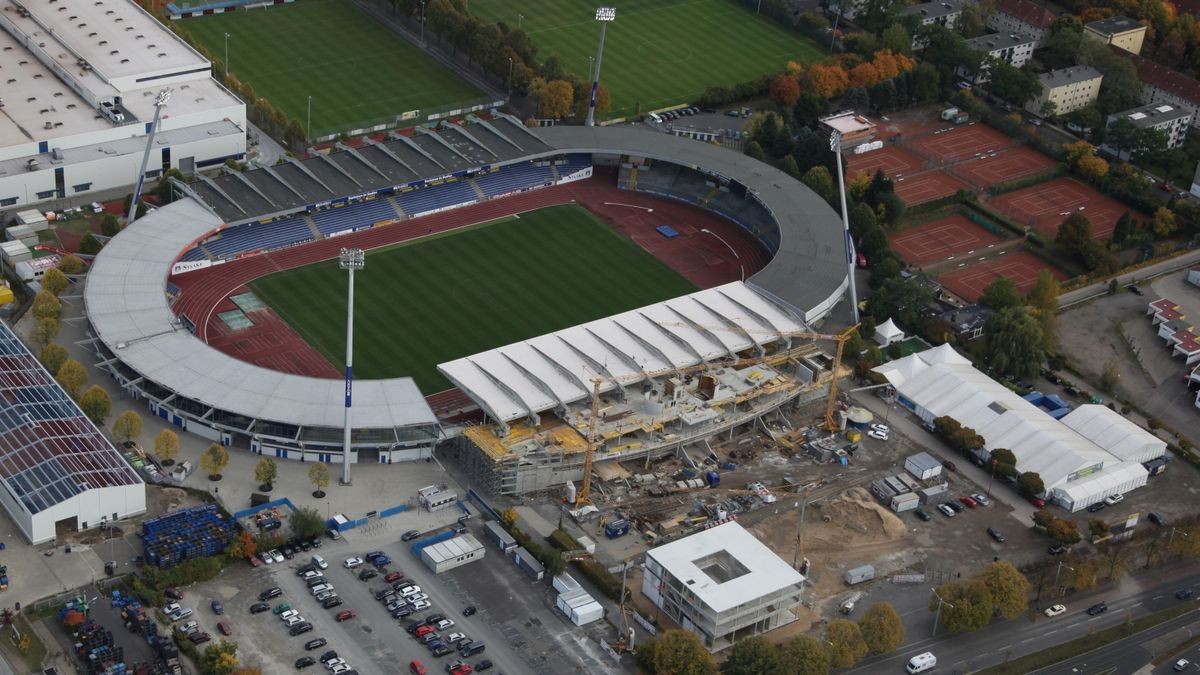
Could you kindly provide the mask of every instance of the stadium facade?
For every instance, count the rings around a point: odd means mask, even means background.
[[[801,366],[789,335],[824,318],[847,287],[846,249],[840,217],[808,188],[774,168],[715,146],[634,127],[562,127],[530,129],[504,114],[383,139],[243,173],[233,172],[176,187],[188,197],[146,216],[114,238],[96,258],[84,294],[97,360],[134,396],[145,399],[155,414],[198,434],[269,455],[332,462],[341,456],[342,382],[300,377],[252,366],[209,347],[193,334],[209,318],[175,315],[170,278],[232,260],[395,223],[516,193],[588,178],[596,165],[619,167],[621,187],[693,203],[735,221],[773,255],[769,264],[745,281],[707,295],[708,305],[693,298],[665,304],[666,312],[693,311],[680,321],[716,322],[751,339],[723,340],[713,335],[685,338],[674,330],[656,337],[641,351],[662,355],[660,340],[685,341],[689,362],[666,355],[666,369],[693,368],[711,360],[732,364],[739,351],[786,355],[779,375],[805,386],[788,387],[788,397],[766,384],[780,379],[762,370],[730,377],[746,379],[773,404],[733,406],[749,422],[827,382],[818,363]],[[357,383],[352,444],[357,455],[367,450],[382,463],[424,457],[447,435],[409,377]],[[495,419],[499,398],[484,396],[482,383],[469,384],[463,375],[464,392],[509,432],[514,418]],[[541,386],[536,378],[510,383],[492,373],[483,375],[494,387],[524,389]],[[745,386],[731,380],[717,383],[747,402]],[[539,411],[567,416],[564,400]],[[629,349],[612,349],[612,358],[641,358]],[[661,380],[665,374],[642,369],[643,379]],[[523,406],[524,419],[533,423],[539,412]]]
[[[135,183],[154,115],[157,94],[164,89],[172,90],[147,167],[147,177],[154,177],[173,167],[187,173],[246,156],[246,115],[244,103],[211,77],[212,64],[133,1],[57,0],[50,2],[5,3],[0,18],[0,70],[4,79],[0,98],[0,210],[19,210],[22,206],[84,197]]]

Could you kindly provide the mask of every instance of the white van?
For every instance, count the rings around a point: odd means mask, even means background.
[[[646,121],[651,123],[658,124],[663,122],[662,118],[656,113],[651,112],[648,116]]]
[[[911,658],[906,667],[906,671],[911,674],[927,671],[935,667],[937,663],[935,655],[931,652],[926,652]]]

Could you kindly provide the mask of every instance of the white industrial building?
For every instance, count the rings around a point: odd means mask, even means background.
[[[437,574],[444,572],[480,559],[485,555],[484,547],[476,538],[469,534],[464,534],[445,541],[427,546],[421,549],[420,556],[423,563],[432,571]]]
[[[708,649],[715,652],[728,647],[738,640],[772,630],[796,620],[793,610],[801,602],[804,577],[736,522],[731,521],[647,551],[642,593],[666,615],[682,627],[697,634]]]
[[[0,20],[0,210],[82,196],[134,184],[155,112],[156,95],[165,88],[172,90],[150,158],[146,176],[153,177],[172,167],[187,173],[244,157],[246,146],[246,114],[243,102],[211,77],[211,63],[131,0],[55,0],[49,2],[3,3]]]
[[[986,450],[1005,448],[1015,453],[1018,471],[1038,473],[1046,488],[1045,498],[1070,511],[1078,511],[1113,494],[1124,493],[1147,484],[1148,473],[1142,463],[1163,455],[1167,444],[1104,406],[1084,405],[1058,420],[977,370],[948,344],[887,363],[875,369],[897,389],[899,402],[927,423],[946,415],[983,436]]]
[[[101,523],[145,513],[145,485],[136,473],[5,323],[0,321],[0,501],[22,533],[33,545],[54,540],[58,524],[71,531],[99,527]]]

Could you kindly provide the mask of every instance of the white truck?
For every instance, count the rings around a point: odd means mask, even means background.
[[[937,663],[936,656],[931,652],[926,652],[912,657],[906,665],[906,671],[911,674],[919,673],[927,671],[935,667]]]

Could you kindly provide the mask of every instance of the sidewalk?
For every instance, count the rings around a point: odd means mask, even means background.
[[[1200,261],[1200,249],[1196,249],[1167,260],[1127,273],[1116,276],[1119,286],[1125,286],[1135,282],[1141,282],[1179,270],[1190,267]],[[1062,294],[1059,298],[1059,309],[1064,309],[1074,304],[1080,303],[1107,293],[1110,281],[1106,280],[1086,287]]]

